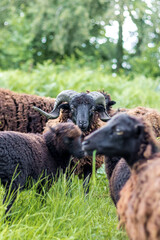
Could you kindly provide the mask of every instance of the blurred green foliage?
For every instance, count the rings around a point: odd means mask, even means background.
[[[82,58],[86,60],[86,65],[92,58],[92,62],[100,61],[103,63],[107,60],[110,72],[118,71],[118,74],[143,74],[154,78],[160,75],[160,44],[160,15],[159,17],[160,6],[159,1],[153,0],[150,4],[145,1],[136,0],[132,1],[128,0],[121,1],[113,0],[114,1],[106,0],[74,0],[76,1],[68,0],[48,0],[44,1],[40,0],[29,1],[21,0],[0,0],[0,69],[23,68],[28,64],[31,70],[36,64],[50,59],[53,62],[58,63],[66,58],[66,56],[72,57],[74,55],[76,60]],[[130,36],[134,36],[134,42],[132,48],[128,50],[124,48],[124,34],[123,27],[125,22],[129,20],[130,18],[135,25],[135,30],[130,32]],[[115,22],[119,28],[117,35],[117,39],[113,39],[106,28],[108,26],[112,26]]]

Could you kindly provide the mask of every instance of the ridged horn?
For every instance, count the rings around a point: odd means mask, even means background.
[[[58,118],[58,117],[60,113],[60,109],[57,107],[63,102],[69,102],[72,98],[74,96],[78,94],[76,91],[70,90],[66,90],[62,91],[62,92],[58,94],[57,98],[56,98],[53,110],[49,113],[46,112],[39,108],[34,106],[33,109],[34,109],[39,112],[41,112],[39,113],[45,116],[49,119],[54,119]]]
[[[92,96],[96,104],[96,105],[101,104],[103,105],[105,110],[102,112],[103,111],[99,112],[99,116],[101,120],[105,122],[109,120],[111,119],[109,118],[111,118],[107,112],[106,107],[106,103],[105,98],[103,94],[99,92],[93,91],[94,92],[90,92],[88,95]]]
[[[91,96],[92,96],[97,106],[97,104],[102,104],[106,110],[106,103],[105,98],[103,94],[99,92],[94,91],[89,93],[87,94]]]

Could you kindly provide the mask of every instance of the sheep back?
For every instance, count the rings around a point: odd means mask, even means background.
[[[54,103],[54,99],[47,97],[40,97],[35,95],[23,94],[16,93],[9,90],[3,89],[1,87],[0,92],[0,131],[5,131],[3,130],[12,131],[25,132],[25,133],[29,132],[36,133],[42,133],[42,132],[47,120],[44,116],[42,116],[31,107],[35,105],[48,112],[52,110]]]

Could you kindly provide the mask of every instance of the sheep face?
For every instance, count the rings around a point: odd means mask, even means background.
[[[56,150],[60,153],[64,154],[65,153],[71,155],[72,155],[78,158],[82,158],[84,155],[84,151],[83,153],[82,148],[81,137],[82,133],[78,126],[70,122],[68,123],[63,123],[57,124],[54,128],[50,128],[53,133],[52,138],[54,138],[50,140],[50,142],[53,141],[54,145],[55,147],[56,145]]]
[[[49,113],[47,113],[36,107],[32,107],[37,111],[38,111],[49,119],[55,119],[59,117],[60,112],[61,108],[69,111],[69,118],[77,125],[78,125],[83,132],[88,131],[95,111],[97,113],[99,118],[103,121],[107,121],[111,118],[110,117],[107,112],[108,108],[112,105],[116,103],[115,102],[110,100],[109,95],[107,99],[104,94],[99,92],[82,93],[78,93],[72,90],[65,90],[60,93],[57,97],[54,106],[53,110]]]
[[[101,128],[88,136],[84,140],[83,144],[83,148],[86,153],[86,154],[91,155],[93,151],[93,150],[97,150],[97,154],[103,154],[110,157],[118,156],[126,158],[128,158],[132,155],[137,154],[139,150],[140,144],[144,135],[144,127],[141,121],[126,114],[119,114],[118,116],[114,116],[108,123],[105,127]]]
[[[87,131],[89,127],[90,123],[94,113],[95,107],[95,103],[92,97],[87,95],[86,93],[82,93],[77,96],[74,97],[70,103],[71,119],[75,124],[79,126],[79,128],[83,131]]]

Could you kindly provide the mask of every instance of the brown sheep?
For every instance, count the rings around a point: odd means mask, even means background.
[[[57,175],[61,169],[64,173],[69,164],[70,159],[72,155],[77,157],[81,157],[84,155],[81,146],[82,146],[81,139],[81,131],[77,126],[72,123],[58,123],[54,128],[50,128],[49,131],[42,135],[38,134],[28,133],[21,133],[13,131],[6,131],[0,132],[0,176],[1,182],[6,188],[6,194],[4,200],[8,194],[14,190],[15,191],[20,187],[21,191],[24,188],[29,178],[32,178],[37,181],[39,178],[48,177],[49,182],[53,183],[52,182]],[[8,206],[6,211],[8,211],[12,205],[15,199],[16,193],[14,199]],[[12,182],[13,175],[16,176]],[[44,179],[42,183],[46,183]]]
[[[8,130],[9,131],[15,131],[29,133],[27,132],[38,133],[42,133],[47,120],[46,119],[46,118],[40,115],[32,109],[32,106],[37,106],[41,107],[44,111],[51,111],[54,105],[54,99],[47,97],[40,97],[35,95],[23,94],[16,93],[12,91],[0,88],[0,131]]]
[[[44,130],[44,132],[48,130],[48,128],[53,126],[59,122],[66,122],[70,119],[81,128],[83,134],[83,138],[96,130],[100,127],[109,119],[108,115],[112,114],[112,107],[115,103],[115,101],[112,101],[110,95],[104,92],[105,91],[99,92],[91,92],[87,91],[87,93],[78,93],[72,90],[65,90],[57,96],[54,108],[50,114],[46,113],[36,108],[34,109],[37,110],[42,114],[49,118],[54,118],[48,121]],[[73,167],[75,173],[81,178],[82,176],[89,181],[92,171],[92,157],[87,156],[79,160],[77,165],[78,158],[73,158],[72,160],[71,167]],[[100,168],[104,162],[104,156],[96,156],[96,169]],[[68,102],[65,105],[64,102]]]
[[[108,123],[107,126],[100,129],[88,136],[83,143],[83,148],[87,154],[91,154],[95,148],[99,154],[104,154],[110,157],[119,156],[123,157],[131,169],[131,176],[122,189],[120,193],[120,198],[117,204],[117,209],[120,220],[120,224],[124,224],[127,232],[131,240],[156,240],[160,239],[160,165],[160,159],[159,144],[149,123],[143,120],[122,113],[114,116]]]
[[[157,153],[150,156],[144,163],[140,162],[133,167],[132,168],[132,173],[130,178],[125,185],[120,193],[120,199],[117,205],[117,209],[120,220],[120,225],[124,225],[128,235],[131,240],[160,240],[160,153]]]

